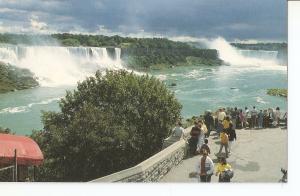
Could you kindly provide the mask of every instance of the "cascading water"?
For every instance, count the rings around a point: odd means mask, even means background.
[[[90,47],[70,47],[48,46],[26,46],[4,45],[0,45],[0,61],[14,65],[23,68],[27,68],[35,74],[39,81],[40,85],[45,86],[74,85],[77,81],[82,80],[86,77],[94,74],[96,70],[103,70],[110,69],[108,70],[124,69],[120,58],[121,50],[120,48],[115,48],[115,58],[110,58],[110,57],[106,48]]]
[[[258,50],[238,50],[239,54],[241,54],[243,56],[251,58],[255,58],[269,60],[276,62],[277,60],[278,51],[274,51]]]
[[[214,49],[218,50],[219,56],[223,61],[231,65],[238,67],[253,68],[266,69],[285,70],[287,66],[284,66],[280,65],[277,59],[277,51],[252,50],[240,50],[230,45],[231,44],[224,39],[220,37],[219,38],[212,40],[206,40],[204,41],[208,48]]]

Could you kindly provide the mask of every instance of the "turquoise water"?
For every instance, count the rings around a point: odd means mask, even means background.
[[[285,68],[262,67],[240,66],[242,67],[232,66],[206,66],[202,67],[181,67],[152,72],[150,73],[162,80],[175,95],[183,106],[182,113],[182,117],[190,117],[194,115],[198,115],[209,109],[213,110],[219,107],[239,107],[244,108],[245,106],[252,107],[254,104],[258,109],[273,108],[279,106],[284,112],[287,108],[287,102],[286,98],[270,96],[266,94],[266,89],[271,88],[287,88],[287,72]],[[59,87],[40,87],[33,89],[18,91],[0,95],[0,126],[9,128],[18,134],[30,134],[33,129],[42,129],[41,116],[41,110],[50,111],[59,111],[58,100],[65,95],[66,89],[73,89],[75,86],[61,86]],[[171,83],[176,83],[176,86],[170,86]]]
[[[246,106],[250,107],[255,106],[259,109],[265,109],[269,108],[280,107],[282,111],[286,111],[287,107],[287,98],[271,96],[266,94],[266,89],[271,88],[287,88],[287,73],[285,69],[275,69],[270,67],[266,70],[260,67],[248,68],[250,67],[220,66],[209,66],[205,67],[183,67],[162,71],[152,73],[157,76],[166,83],[175,94],[178,99],[183,106],[182,116],[185,117],[202,114],[206,109],[215,110],[220,107],[235,107],[243,108]],[[169,85],[176,82],[176,86],[172,87]]]

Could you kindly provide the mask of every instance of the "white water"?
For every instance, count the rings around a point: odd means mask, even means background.
[[[14,113],[26,112],[30,112],[30,108],[31,108],[36,105],[46,105],[48,104],[56,101],[56,102],[62,98],[63,97],[60,97],[56,98],[52,98],[38,102],[28,103],[30,104],[20,106],[10,107],[5,108],[0,110],[0,114],[9,113],[13,114]]]
[[[219,38],[212,40],[204,40],[204,42],[207,46],[207,47],[218,50],[219,54],[219,58],[223,60],[225,62],[235,67],[240,68],[254,69],[269,70],[286,70],[286,66],[280,65],[277,59],[277,51],[252,50],[240,50],[234,47],[228,42],[224,39],[220,37]]]
[[[121,58],[121,48],[114,48],[114,57],[110,57],[106,48],[90,47],[68,47],[46,46],[26,46],[2,45],[0,48],[0,61],[14,65],[21,68],[26,68],[35,74],[41,86],[50,86],[73,85],[78,81],[83,80],[88,76],[93,75],[96,70],[104,70],[108,69],[110,70],[123,69]]]

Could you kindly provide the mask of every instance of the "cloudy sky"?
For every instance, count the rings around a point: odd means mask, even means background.
[[[243,40],[249,39],[258,40],[272,40],[285,41],[287,36],[287,5],[286,0],[0,0],[0,33],[8,32],[21,33],[51,33],[56,32],[89,33],[108,34],[156,36],[181,36],[213,38],[213,37],[220,36],[230,40],[238,39]]]

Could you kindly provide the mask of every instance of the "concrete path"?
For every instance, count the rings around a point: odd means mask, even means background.
[[[231,155],[227,160],[234,170],[234,177],[232,178],[232,182],[277,182],[282,176],[281,167],[287,168],[288,163],[287,146],[288,138],[287,129],[275,128],[270,129],[252,130],[237,130],[237,140],[233,146]],[[167,175],[162,178],[160,182],[198,182],[198,178],[189,178],[189,173],[194,172],[196,163],[199,159],[199,156],[195,156],[184,160],[179,165],[169,171]],[[219,148],[219,139],[217,139],[215,131],[209,138],[209,143],[211,150],[211,154],[210,156],[216,165],[217,159],[214,154],[218,152]],[[218,182],[218,177],[212,175],[212,182]]]

